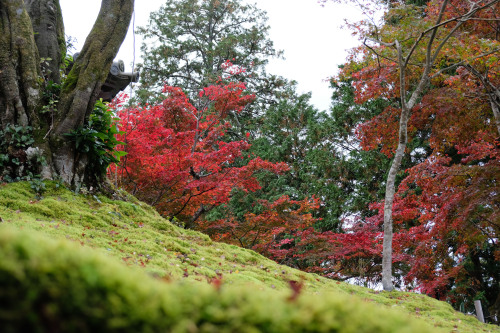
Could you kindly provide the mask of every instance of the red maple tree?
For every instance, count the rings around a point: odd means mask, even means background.
[[[429,1],[422,12],[415,11],[423,17],[418,24],[433,20],[443,7],[443,33],[450,33],[452,44],[443,46],[428,75],[429,85],[409,114],[407,132],[409,144],[404,154],[413,166],[398,173],[400,181],[392,207],[392,218],[394,225],[393,253],[394,273],[401,285],[459,305],[471,306],[473,298],[481,298],[493,312],[499,313],[500,305],[498,236],[500,231],[499,139],[500,133],[500,75],[498,29],[490,22],[497,20],[498,2],[478,2],[476,8],[485,8],[459,26],[455,25],[453,18],[468,12],[470,2],[455,0],[444,6],[442,1]],[[356,128],[363,149],[379,149],[391,158],[398,145],[398,124],[400,120],[399,103],[402,92],[410,94],[412,90],[400,88],[419,79],[422,69],[412,65],[405,70],[404,82],[399,79],[398,64],[391,60],[394,51],[388,43],[368,47],[360,47],[339,74],[352,80],[358,104],[381,98],[392,103],[384,111]],[[351,261],[351,255],[363,260],[369,252],[372,256],[371,264],[363,268],[371,270],[371,279],[377,279],[380,256],[375,250],[380,247],[380,237],[384,216],[384,201],[370,205],[378,213],[373,217],[355,223],[346,239],[358,236],[376,240],[354,248],[347,240],[343,249],[346,259],[330,260],[334,274],[350,274],[344,269]],[[413,7],[407,6],[387,16],[382,32],[387,39],[398,38],[403,43],[418,39],[418,34],[410,34],[416,26]],[[414,48],[412,62],[417,65],[425,54]],[[400,37],[406,34],[412,37],[404,40]]]
[[[120,129],[126,133],[121,139],[127,143],[123,148],[128,154],[116,171],[112,168],[111,173],[116,173],[119,184],[141,199],[155,206],[160,213],[171,218],[175,217],[191,229],[200,217],[214,207],[228,201],[232,188],[238,188],[248,191],[255,191],[261,187],[253,174],[262,170],[267,170],[278,173],[288,170],[285,163],[271,163],[258,158],[252,158],[245,166],[235,167],[234,163],[243,158],[250,145],[246,139],[235,141],[225,141],[230,124],[226,119],[230,112],[240,112],[255,96],[245,94],[245,85],[236,81],[207,87],[200,92],[196,108],[179,88],[166,86],[163,92],[166,96],[162,104],[151,106],[126,108],[119,111]]]

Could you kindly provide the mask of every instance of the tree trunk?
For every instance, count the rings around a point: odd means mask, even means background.
[[[402,159],[406,149],[408,139],[407,130],[411,110],[415,105],[422,94],[429,81],[428,75],[433,63],[431,60],[430,52],[432,44],[433,34],[428,46],[427,60],[421,77],[415,89],[407,102],[407,96],[406,73],[408,58],[403,56],[403,52],[400,43],[396,40],[394,44],[396,47],[398,56],[400,88],[400,96],[401,110],[399,126],[399,137],[398,146],[387,177],[384,207],[384,232],[383,243],[382,266],[382,283],[384,291],[391,291],[395,288],[392,282],[392,251],[393,229],[393,204],[395,193],[395,180],[400,168]]]
[[[420,35],[415,41],[405,57],[402,48],[398,40],[392,43],[388,43],[375,39],[376,42],[387,47],[396,47],[397,53],[397,61],[399,69],[401,114],[399,129],[399,140],[397,149],[387,178],[385,199],[384,206],[384,230],[383,249],[382,272],[382,282],[384,290],[389,291],[394,289],[392,282],[392,250],[393,228],[392,220],[393,204],[395,192],[395,179],[400,167],[402,158],[407,145],[407,126],[411,110],[422,96],[426,87],[428,86],[430,79],[429,75],[434,64],[443,47],[448,43],[450,39],[466,21],[472,19],[477,12],[489,8],[497,3],[499,0],[493,0],[483,6],[479,6],[474,2],[470,2],[470,7],[468,12],[453,19],[448,19],[447,22],[455,22],[453,27],[442,36],[438,36],[437,32],[444,25],[442,21],[446,9],[449,4],[449,0],[445,0],[441,3],[440,10],[435,25],[420,33]],[[424,41],[428,33],[429,37],[425,43],[425,61],[423,64],[423,72],[409,99],[407,99],[407,94],[408,88],[405,76],[405,72],[416,49],[420,43]],[[498,119],[498,110],[492,101],[492,108],[496,119]],[[373,40],[370,37],[365,40]],[[438,76],[441,72],[434,74]]]
[[[407,143],[407,126],[410,110],[406,108],[402,109],[400,122],[399,141],[397,149],[388,174],[386,185],[384,209],[384,223],[383,228],[384,232],[383,243],[382,274],[382,279],[383,289],[386,291],[392,291],[394,288],[392,281],[392,249],[393,229],[392,210],[395,193],[395,179],[400,167]]]
[[[83,185],[98,185],[104,175],[94,173],[88,169],[88,159],[86,155],[78,152],[67,134],[84,126],[92,111],[101,87],[107,76],[111,65],[127,32],[134,6],[134,0],[102,0],[100,12],[94,25],[76,61],[64,82],[54,104],[42,97],[42,93],[49,85],[50,81],[57,83],[61,82],[60,71],[66,53],[64,30],[59,0],[0,0],[0,129],[6,129],[8,125],[31,127],[33,131],[34,145],[45,159],[46,163],[41,171],[42,177],[48,179],[60,179],[75,189]],[[18,148],[13,146],[2,149],[10,151]],[[13,173],[21,174],[22,168]]]
[[[30,17],[33,30],[35,34],[35,40],[39,55],[42,60],[41,65],[42,73],[46,81],[51,81],[59,84],[61,82],[60,73],[60,69],[66,54],[66,45],[63,20],[62,13],[58,1],[50,0],[25,0],[24,2],[28,13]]]
[[[499,91],[498,89],[496,94],[492,93],[489,93],[488,96],[492,110],[492,111],[494,115],[496,127],[499,135],[500,137],[500,89]]]
[[[28,126],[35,115],[35,110],[41,96],[41,85],[38,79],[41,76],[38,53],[33,36],[33,32],[28,14],[24,9],[23,0],[11,1],[1,0],[0,5],[0,99],[0,125],[3,130],[10,124],[18,124],[22,126]]]
[[[407,129],[411,111],[422,94],[429,81],[428,74],[431,67],[429,64],[424,70],[423,74],[416,88],[413,92],[408,102],[406,102],[405,65],[400,67],[401,101],[401,110],[399,128],[399,139],[398,146],[387,177],[384,207],[384,233],[383,244],[382,267],[382,283],[384,291],[392,291],[394,288],[392,281],[392,251],[393,229],[393,203],[396,189],[395,182],[397,174],[400,169],[402,159],[404,155],[408,140]],[[398,50],[401,60],[403,54]]]

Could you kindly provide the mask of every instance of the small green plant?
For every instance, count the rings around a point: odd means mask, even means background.
[[[44,181],[39,178],[34,178],[30,180],[29,179],[30,188],[34,190],[35,191],[37,200],[39,200],[43,199],[42,193],[43,194],[46,190],[46,186]]]
[[[59,97],[61,89],[61,85],[56,83],[52,81],[48,81],[44,91],[43,92],[43,96],[44,104],[42,108],[41,113],[50,113],[54,112],[57,108],[57,105],[59,101]]]
[[[12,146],[15,148],[19,148],[23,149],[28,147],[33,144],[34,140],[31,134],[32,130],[33,129],[29,126],[11,125],[7,125],[4,129],[0,129],[0,138],[2,139],[0,142],[0,148],[7,148],[8,146]]]
[[[34,140],[32,133],[32,128],[29,126],[11,125],[7,125],[4,129],[0,129],[0,181],[7,182],[26,180],[30,180],[37,177],[40,166],[44,164],[45,160],[42,155],[42,152],[37,148],[32,147]]]
[[[118,163],[121,157],[125,155],[125,152],[115,150],[116,146],[126,144],[116,139],[116,135],[124,133],[117,129],[117,119],[101,98],[96,103],[93,112],[90,116],[87,125],[67,134],[74,142],[77,150],[88,155],[90,163],[89,168],[94,172],[104,175],[108,167],[112,163]]]

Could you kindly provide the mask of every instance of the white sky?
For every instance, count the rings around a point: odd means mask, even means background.
[[[347,55],[347,50],[358,43],[347,29],[341,29],[345,18],[354,21],[361,19],[361,13],[356,9],[347,5],[328,3],[325,7],[321,7],[316,0],[255,0],[250,2],[256,3],[258,8],[266,11],[269,17],[270,33],[270,39],[274,41],[275,48],[284,50],[285,60],[272,60],[266,69],[269,73],[281,75],[298,82],[300,92],[312,92],[312,102],[319,110],[325,110],[329,108],[331,91],[326,79],[336,73],[338,65],[343,63]],[[83,1],[67,0],[60,0],[63,13],[66,34],[77,39],[76,47],[77,51],[82,47],[86,37],[90,31],[100,8],[101,0],[87,0]],[[135,0],[135,27],[146,25],[150,12],[158,9],[165,0]],[[126,63],[126,71],[130,71],[133,58],[133,38],[132,23],[129,31],[117,57]],[[136,35],[136,62],[140,62],[140,54],[141,36]]]

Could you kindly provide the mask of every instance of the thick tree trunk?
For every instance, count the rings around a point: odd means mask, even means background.
[[[45,79],[59,84],[61,80],[60,75],[60,69],[66,54],[66,45],[62,13],[58,1],[54,0],[25,0],[24,2],[28,13],[31,19],[31,23],[35,34],[35,40],[41,61],[42,73]]]
[[[73,143],[64,138],[65,134],[83,126],[92,111],[102,85],[105,81],[112,63],[126,35],[133,11],[134,0],[103,0],[98,17],[89,35],[62,88],[57,117],[50,139],[55,170],[59,177],[65,182],[77,188],[83,182],[91,184],[95,175],[86,173],[87,157],[77,152]]]
[[[49,102],[42,99],[42,92],[49,81],[60,83],[60,67],[64,59],[66,50],[62,16],[58,0],[0,0],[0,129],[4,129],[9,125],[32,127],[35,142],[33,146],[37,147],[47,162],[41,173],[44,178],[59,178],[72,187],[79,187],[84,183],[88,185],[97,185],[104,175],[98,174],[87,169],[88,161],[87,157],[76,150],[74,144],[66,134],[83,127],[92,111],[101,87],[106,79],[111,65],[127,32],[134,6],[134,0],[102,0],[100,12],[79,56],[63,84],[60,94],[57,99],[57,107],[43,108]]]
[[[0,5],[0,121],[1,130],[10,125],[28,126],[34,117],[36,108],[39,102],[41,91],[39,61],[38,53],[34,39],[30,19],[24,8],[22,0],[11,1],[1,0]]]
[[[62,14],[58,0],[24,0],[26,9],[30,18],[39,58],[39,81],[43,78],[45,85],[50,82],[61,84],[61,79],[60,70],[66,54],[66,45],[63,20]],[[35,112],[31,122],[36,140],[35,145],[40,151],[44,152],[45,164],[40,171],[42,178],[51,179],[56,173],[53,167],[51,150],[47,136],[53,125],[53,114],[56,110],[50,110],[47,114],[39,113],[44,109],[39,107]],[[38,105],[48,101],[40,100]]]

